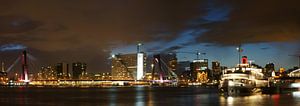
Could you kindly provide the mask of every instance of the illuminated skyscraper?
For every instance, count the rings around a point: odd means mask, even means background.
[[[196,59],[198,60],[194,60],[190,65],[190,68],[192,72],[191,71],[192,75],[192,79],[190,80],[194,81],[201,82],[206,82],[208,79],[208,59],[202,59],[204,60]]]
[[[45,66],[41,67],[41,68],[38,74],[38,79],[41,80],[52,80],[57,79],[57,75],[54,67],[50,66],[46,66],[44,67]]]
[[[119,54],[114,56],[113,55],[112,62],[112,79],[115,80],[134,80],[135,76],[134,76],[136,68],[136,62],[137,64],[136,58],[136,54]]]
[[[58,80],[59,79],[68,79],[69,77],[69,64],[65,63],[57,63],[56,66],[56,71]]]
[[[138,43],[137,46],[137,56],[136,60],[137,58],[136,67],[137,67],[136,70],[135,76],[135,80],[142,80],[144,75],[145,75],[145,66],[146,68],[145,62],[146,60],[145,55],[146,54],[141,51],[142,44],[143,45],[142,43]]]
[[[144,53],[137,53],[137,67],[136,78],[134,79],[138,80],[142,80],[142,79],[144,75],[144,69],[145,71],[144,63],[145,61],[144,57]]]
[[[7,76],[7,72],[5,72],[5,68],[4,63],[3,61],[1,65],[0,78],[0,85],[2,85],[4,81],[5,83],[7,78],[8,80]]]
[[[145,72],[142,70],[145,70],[145,61],[146,57],[144,53],[139,53],[137,54],[121,54],[113,55],[112,62],[112,79],[115,80],[138,80],[138,77],[142,78]],[[136,60],[141,59],[138,61]],[[137,72],[139,72],[140,70],[140,73]],[[139,67],[139,71],[138,70]]]

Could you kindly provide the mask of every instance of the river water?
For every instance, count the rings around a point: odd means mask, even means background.
[[[213,88],[207,88],[185,87],[184,88],[176,87],[111,87],[109,88],[0,88],[0,106],[11,105],[28,105],[33,106],[37,105],[50,106],[60,105],[63,106],[94,106],[207,106],[205,105],[216,106],[220,105],[223,106],[258,106],[262,105],[277,106],[300,106],[300,92],[292,92],[280,94],[256,94],[245,96],[224,96],[219,93],[217,89]]]

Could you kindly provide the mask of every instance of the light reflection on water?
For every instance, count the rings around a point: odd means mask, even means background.
[[[144,106],[145,102],[144,101],[144,96],[145,98],[144,94],[145,95],[143,91],[144,91],[144,87],[136,87],[135,103],[136,106]],[[153,99],[151,98],[150,98],[148,99]]]
[[[205,88],[181,88],[143,87],[130,87],[118,88],[115,87],[111,88],[26,88],[22,89],[16,88],[0,88],[0,102],[1,106],[4,105],[64,105],[80,105],[84,106],[89,105],[98,105],[121,106],[146,106],[167,105],[171,106],[175,105],[184,106],[210,105],[233,106],[248,106],[271,105],[278,105],[300,106],[300,91],[282,94],[276,94],[270,95],[262,94],[258,94],[246,96],[224,96],[219,94],[217,89]]]
[[[292,95],[289,93],[285,93],[287,94],[275,94],[271,95],[263,94],[258,94],[246,96],[242,96],[230,97],[232,96],[226,97],[222,96],[220,97],[221,105],[234,106],[245,106],[243,105],[250,106],[264,106],[268,105],[275,106],[298,106],[300,105],[300,101],[299,97],[295,96],[296,95]],[[292,94],[294,94],[294,92],[292,92]]]

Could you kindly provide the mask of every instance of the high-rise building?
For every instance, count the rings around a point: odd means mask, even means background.
[[[56,66],[56,71],[58,80],[59,79],[68,79],[69,77],[69,64],[65,63],[57,63]]]
[[[115,80],[134,80],[135,76],[134,77],[136,68],[137,60],[136,62],[137,55],[135,54],[122,54],[124,55],[119,54],[118,55],[114,55],[112,59],[112,79]]]
[[[142,80],[144,75],[145,75],[145,70],[144,72],[145,68],[145,61],[146,59],[144,57],[145,54],[140,52],[138,53],[137,54],[137,64],[136,68],[137,66],[136,71],[136,75],[135,80]]]
[[[144,69],[145,71],[146,66],[145,62],[146,58],[145,53],[140,53],[136,54],[121,54],[113,55],[112,58],[112,78],[114,80],[139,80],[138,76],[139,77],[143,77],[143,76],[145,72]]]
[[[87,64],[86,63],[76,62],[77,63],[73,63],[72,66],[72,70],[73,74],[72,78],[75,79],[81,79],[79,78],[85,75],[86,75]]]
[[[136,69],[135,80],[142,80],[145,75],[146,63],[145,65],[146,61],[146,58],[145,53],[144,53],[140,50],[143,48],[141,48],[143,44],[142,43],[138,43],[137,46],[137,56],[136,60],[137,58],[137,63],[136,67],[137,67]]]
[[[174,72],[178,75],[179,75],[186,71],[190,71],[190,61],[180,61],[179,63],[178,61],[176,72]]]
[[[3,61],[1,64],[1,67],[0,76],[7,76],[7,72],[5,70],[5,66]]]
[[[271,77],[272,76],[272,72],[275,71],[275,65],[272,63],[268,63],[268,65],[267,63],[264,70],[263,73],[266,77]]]
[[[46,66],[44,67],[45,66],[41,67],[41,68],[38,74],[37,79],[42,80],[52,80],[57,79],[57,75],[55,70],[54,67],[50,66]]]
[[[4,63],[3,61],[1,65],[0,78],[0,85],[2,85],[4,81],[5,83],[8,79],[7,76],[7,72],[5,72],[5,68]]]
[[[221,72],[221,67],[220,62],[216,61],[212,62],[212,76],[214,80],[219,80],[222,73]]]
[[[191,79],[192,81],[201,82],[207,82],[208,78],[208,72],[209,74],[208,70],[209,72],[208,67],[208,59],[200,59],[202,60],[196,59],[198,60],[194,60],[190,65],[191,72],[192,74],[192,79]]]
[[[191,75],[192,75],[190,69],[190,63],[192,62],[188,61],[182,61],[178,62],[177,68],[175,73],[176,73],[179,78],[179,81],[182,81],[179,83],[188,83],[191,79],[192,78]]]

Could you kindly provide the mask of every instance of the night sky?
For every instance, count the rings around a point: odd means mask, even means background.
[[[229,67],[233,66],[238,63],[237,56],[236,47],[241,44],[244,50],[243,55],[246,55],[256,63],[263,66],[267,63],[274,62],[277,68],[281,67],[290,68],[297,65],[297,58],[287,55],[300,54],[300,0],[290,0],[286,1],[278,0],[7,0],[0,2],[0,56],[1,61],[5,61],[7,65],[12,64],[20,54],[21,50],[26,49],[32,56],[32,64],[37,67],[41,65],[53,65],[58,62],[73,62],[78,61],[88,63],[88,72],[110,72],[109,59],[110,55],[116,53],[132,53],[136,52],[136,46],[137,42],[144,42],[143,51],[187,51],[194,52],[197,50],[207,53],[201,58],[208,58],[210,62],[217,60]],[[196,55],[190,54],[178,54],[179,61],[196,59]]]

